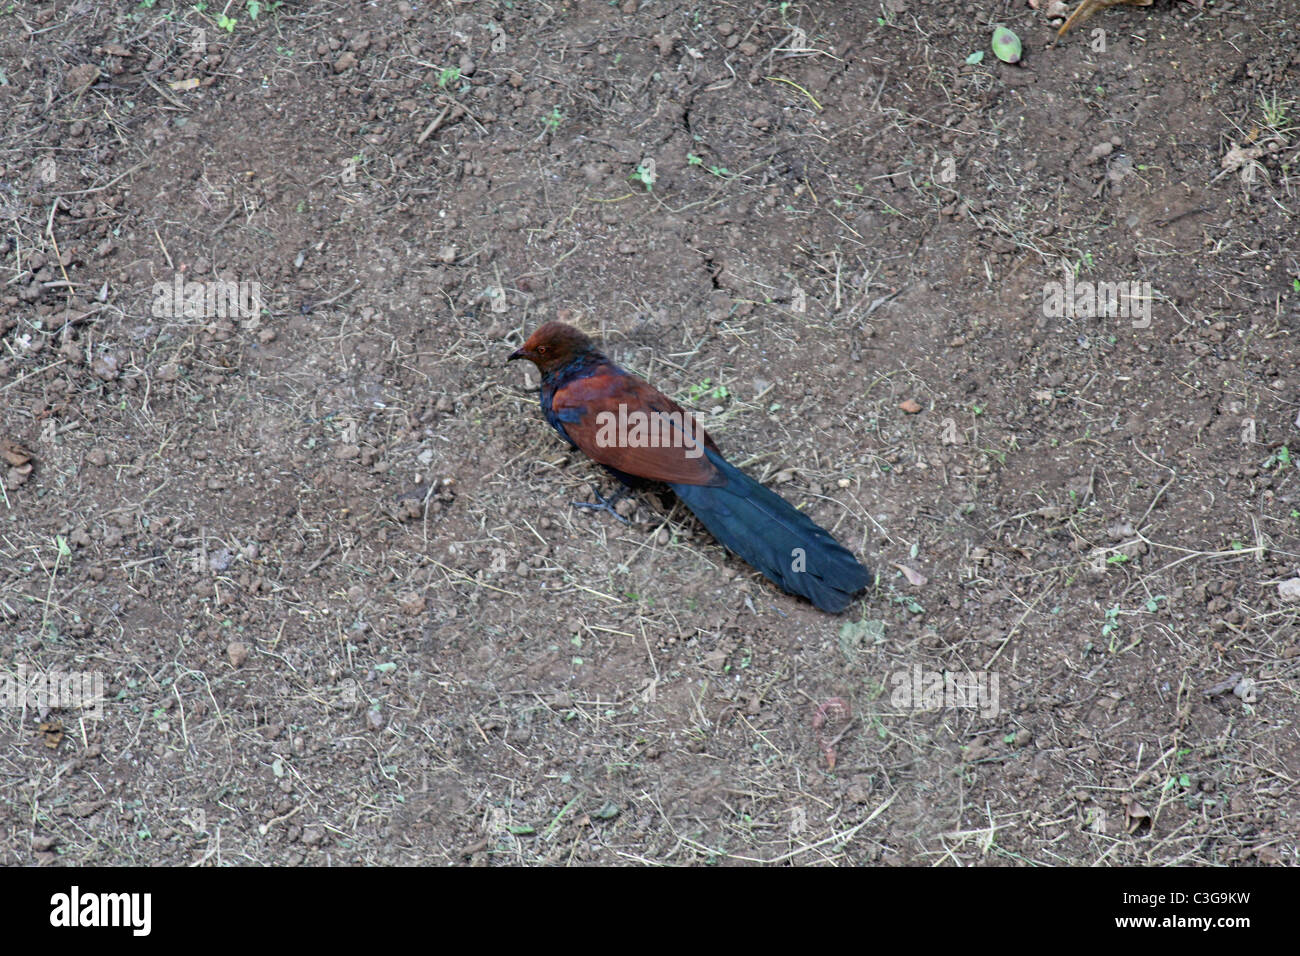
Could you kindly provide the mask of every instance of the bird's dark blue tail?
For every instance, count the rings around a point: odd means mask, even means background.
[[[872,573],[826,531],[775,493],[740,471],[710,449],[704,453],[727,479],[724,485],[670,485],[676,494],[722,544],[788,592],[805,597],[821,609],[835,614],[845,609],[855,594],[872,584]]]

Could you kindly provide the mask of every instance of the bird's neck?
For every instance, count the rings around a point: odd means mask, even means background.
[[[569,382],[582,377],[595,367],[609,361],[604,355],[594,350],[586,350],[575,355],[562,365],[549,370],[543,375],[541,384],[545,388],[553,390],[558,389]]]

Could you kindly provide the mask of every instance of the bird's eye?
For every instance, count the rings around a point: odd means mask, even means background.
[[[537,350],[539,354],[545,353],[547,350],[547,346],[541,345],[543,346],[539,346]]]

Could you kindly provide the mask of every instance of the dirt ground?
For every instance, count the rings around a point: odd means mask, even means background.
[[[1297,863],[1300,519],[1300,239],[1300,4],[1170,0],[1103,10],[1058,43],[1048,2],[528,2],[68,2],[0,5],[0,674],[98,672],[107,686],[102,720],[72,707],[12,706],[0,713],[0,864],[1292,864]],[[613,357],[699,412],[730,458],[812,515],[879,572],[879,584],[837,618],[784,594],[720,548],[667,491],[638,494],[624,523],[570,505],[612,484],[541,421],[535,371],[504,359],[534,327],[560,315],[600,336]],[[215,300],[168,299],[178,283],[245,283],[254,306],[225,316]],[[1109,316],[1078,294],[1092,282],[1151,290]],[[997,700],[927,696],[946,674],[980,676]],[[1000,22],[1023,39],[1021,63],[999,63],[988,42]],[[1052,309],[1052,283],[1070,284],[1078,309]]]

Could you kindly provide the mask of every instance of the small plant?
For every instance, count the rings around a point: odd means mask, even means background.
[[[647,192],[652,190],[656,177],[652,167],[643,162],[637,166],[633,173],[629,177],[630,181],[639,182],[645,187]]]
[[[229,33],[233,33],[237,24],[237,20],[233,17],[228,16],[224,13],[219,13],[216,19],[218,27],[225,30]]]
[[[1277,468],[1277,473],[1283,473],[1291,462],[1291,450],[1289,446],[1284,445],[1267,458],[1264,463],[1264,468]]]
[[[543,117],[543,124],[547,132],[554,133],[559,127],[563,120],[563,113],[557,105],[547,115]]]
[[[282,4],[283,0],[274,0],[270,4],[265,4],[259,0],[246,0],[245,6],[251,20],[256,21],[263,11],[270,12],[275,12]]]
[[[1120,609],[1117,605],[1105,611],[1104,621],[1101,633],[1102,637],[1108,639],[1108,650],[1113,654],[1118,641],[1119,619]]]
[[[461,77],[461,70],[457,67],[449,67],[441,70],[438,77],[438,84],[439,88],[444,89],[450,85],[454,85]]]
[[[691,386],[688,390],[688,401],[695,404],[702,397],[708,397],[718,400],[723,400],[729,397],[729,392],[724,384],[713,385],[710,379],[705,378],[700,384]]]
[[[1260,95],[1260,107],[1264,117],[1265,124],[1271,129],[1278,132],[1288,128],[1287,123],[1289,116],[1289,109],[1293,104],[1289,101],[1282,101],[1275,92],[1270,96]]]

